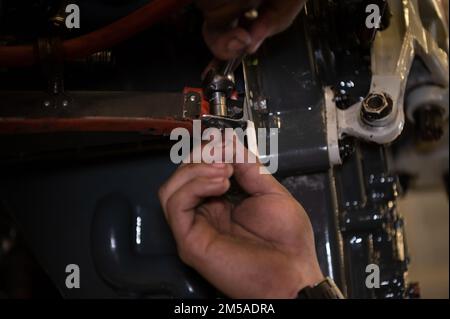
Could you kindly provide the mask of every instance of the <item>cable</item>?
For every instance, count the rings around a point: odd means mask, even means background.
[[[157,23],[170,14],[191,3],[194,0],[155,0],[129,15],[107,26],[88,34],[81,36],[77,38],[64,41],[62,47],[64,59],[71,60],[85,57],[100,51],[114,46]],[[0,67],[23,67],[30,66],[36,63],[37,57],[33,45],[23,45],[21,46],[0,46]]]

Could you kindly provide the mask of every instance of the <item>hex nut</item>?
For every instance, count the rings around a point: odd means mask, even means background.
[[[370,93],[362,103],[362,117],[366,122],[371,123],[380,120],[384,119],[392,113],[393,109],[393,103],[392,99],[387,94],[383,93]]]

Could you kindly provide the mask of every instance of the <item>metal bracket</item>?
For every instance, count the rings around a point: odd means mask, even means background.
[[[47,88],[48,97],[43,100],[42,103],[46,111],[56,109],[63,111],[70,105],[70,98],[64,93],[64,59],[63,55],[62,42],[59,37],[53,37],[51,38],[40,38],[37,43],[36,50],[36,54],[41,64],[44,76],[48,83],[48,90]]]
[[[383,126],[372,126],[361,120],[362,101],[345,110],[337,110],[337,122],[339,139],[345,136],[352,136],[380,144],[387,144],[396,140],[402,133],[405,123],[405,112],[404,107],[405,91],[410,70],[414,59],[418,56],[423,60],[427,67],[434,76],[436,82],[443,87],[448,88],[449,82],[449,76],[448,55],[438,44],[431,33],[424,26],[420,16],[417,0],[404,1],[400,0],[388,0],[392,15],[391,24],[389,28],[377,34],[372,51],[372,69],[373,75],[370,93],[385,94],[391,97],[393,102],[393,109],[391,113],[385,120]],[[424,1],[434,1],[430,0],[420,0]]]

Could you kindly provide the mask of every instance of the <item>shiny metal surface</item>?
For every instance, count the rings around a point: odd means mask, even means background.
[[[389,149],[353,139],[347,145],[334,133],[334,143],[329,143],[330,129],[339,129],[330,123],[331,94],[335,95],[335,113],[345,112],[370,92],[372,75],[366,54],[370,54],[371,40],[355,39],[359,30],[354,30],[351,8],[346,1],[315,0],[308,3],[307,10],[287,32],[269,40],[258,55],[245,60],[245,71],[247,92],[246,115],[258,127],[279,129],[279,157],[280,169],[277,177],[305,208],[314,227],[318,258],[323,272],[333,278],[349,298],[408,298],[406,276],[408,257],[402,218],[397,211],[396,200],[399,194],[398,180],[388,165]],[[163,217],[156,194],[158,188],[174,169],[166,156],[145,156],[139,158],[125,157],[105,161],[105,156],[92,161],[78,160],[63,162],[54,161],[42,166],[35,163],[21,166],[3,166],[0,174],[2,202],[14,215],[25,232],[35,254],[63,295],[68,298],[117,297],[216,297],[216,292],[179,261],[173,239]],[[80,290],[67,290],[64,284],[66,264],[79,263],[84,284]],[[382,271],[382,287],[378,290],[370,290],[365,286],[366,266],[372,263],[379,265]],[[363,7],[368,1],[351,1]],[[330,161],[330,147],[334,152],[334,159]],[[118,138],[115,147],[123,148]],[[339,28],[331,23],[336,17]],[[328,96],[324,94],[323,87],[328,87]]]
[[[2,204],[10,210],[23,231],[39,262],[49,274],[54,283],[64,298],[148,298],[173,297],[196,298],[214,295],[214,290],[179,260],[175,244],[161,210],[157,194],[158,188],[175,168],[167,156],[147,156],[115,161],[60,161],[47,165],[43,164],[2,166],[0,173],[0,190],[2,194]],[[79,265],[81,284],[80,289],[66,289],[65,280],[67,275],[64,270],[69,263]]]
[[[340,119],[330,115],[331,111],[344,112],[354,104],[350,101],[361,101],[369,94],[372,77],[368,61],[363,54],[370,54],[370,38],[366,48],[360,42],[356,45],[350,34],[357,33],[358,29],[335,29],[323,21],[334,21],[323,17],[330,14],[343,20],[348,19],[347,7],[339,1],[332,5],[325,1],[309,2],[307,7],[309,15],[302,16],[300,21],[307,22],[305,39],[301,38],[303,23],[297,23],[288,32],[269,41],[263,49],[263,53],[246,61],[246,77],[248,90],[247,103],[256,126],[278,127],[280,135],[280,170],[278,177],[309,214],[315,233],[317,254],[323,272],[333,278],[349,298],[404,298],[409,296],[406,275],[408,255],[404,239],[403,221],[396,209],[396,200],[399,193],[397,176],[393,175],[387,163],[388,150],[374,144],[367,144],[359,140],[345,141],[336,133],[333,144],[326,140],[334,128],[329,121]],[[381,269],[382,283],[380,289],[370,289],[364,284],[367,276],[366,267],[371,264],[377,264]],[[267,108],[262,110],[255,107],[255,102],[262,99],[267,101]],[[320,7],[319,19],[315,21],[313,14]],[[327,103],[331,93],[335,95],[334,103]],[[327,29],[333,29],[337,34],[327,34]],[[322,84],[333,89],[322,91]],[[326,60],[321,57],[334,56],[334,60]],[[320,24],[320,28],[314,27],[314,23]],[[361,8],[366,2],[360,1]],[[331,47],[339,41],[338,46]]]
[[[349,135],[380,144],[387,144],[396,140],[403,131],[405,124],[405,112],[404,105],[407,82],[415,57],[420,57],[432,74],[436,83],[443,87],[448,91],[449,81],[448,44],[443,48],[438,45],[443,42],[426,25],[427,18],[433,17],[430,13],[426,16],[421,15],[420,9],[427,6],[439,17],[434,22],[442,24],[443,18],[438,6],[434,6],[434,1],[425,0],[421,1],[413,0],[387,0],[391,15],[389,28],[376,34],[371,53],[371,63],[372,77],[370,93],[389,95],[393,101],[393,111],[383,124],[382,128],[365,125],[360,118],[362,104],[361,101],[347,109],[338,111],[338,126],[340,135]],[[448,29],[444,31],[448,40]]]
[[[119,294],[129,291],[139,296],[157,296],[175,298],[199,298],[204,296],[206,286],[197,274],[183,265],[173,248],[168,246],[167,240],[156,234],[161,234],[161,230],[166,229],[150,211],[145,207],[134,203],[125,196],[119,193],[111,193],[97,202],[93,218],[91,232],[91,248],[93,261],[99,276]]]
[[[328,157],[326,124],[322,88],[315,75],[310,63],[310,54],[306,45],[305,30],[302,20],[297,20],[289,30],[267,42],[259,54],[246,60],[245,69],[247,92],[247,104],[250,109],[249,118],[254,121],[257,128],[261,127],[279,129],[278,139],[279,143],[278,161],[279,165],[278,175],[288,176],[306,172],[316,172],[326,170],[330,167]],[[260,108],[260,101],[264,101],[264,108]]]

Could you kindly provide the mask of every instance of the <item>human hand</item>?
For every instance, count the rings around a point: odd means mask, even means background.
[[[289,27],[302,9],[307,0],[249,0],[245,1],[237,0],[197,0],[197,4],[204,13],[205,21],[203,30],[205,41],[217,58],[223,60],[229,60],[237,57],[244,53],[252,54],[258,49],[265,39],[283,31]],[[258,9],[259,15],[257,19],[253,21],[249,29],[245,29],[235,25],[236,20],[242,17],[245,13],[252,9]]]
[[[167,220],[175,238],[180,257],[188,265],[195,269],[208,281],[227,296],[233,298],[295,298],[300,290],[324,280],[316,256],[312,227],[304,209],[274,177],[260,174],[260,164],[247,164],[183,164],[161,188],[159,192],[159,197]],[[222,197],[230,187],[229,179],[232,175],[249,196],[236,207]]]

